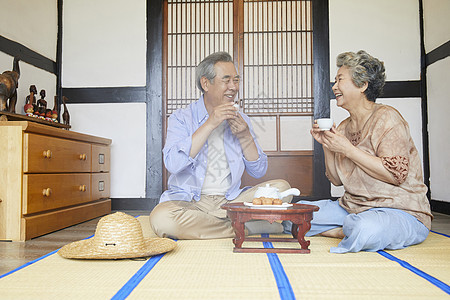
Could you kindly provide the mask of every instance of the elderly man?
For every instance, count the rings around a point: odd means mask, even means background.
[[[162,194],[160,202],[150,214],[150,223],[155,233],[160,236],[181,239],[208,239],[234,237],[234,232],[231,223],[221,205],[231,201],[236,202],[251,202],[256,188],[267,183],[283,191],[291,187],[285,180],[274,180],[262,183],[252,188],[241,188],[241,178],[244,171],[256,178],[264,177],[268,164],[267,157],[258,144],[248,116],[238,111],[233,102],[239,89],[240,78],[229,54],[225,52],[217,52],[207,56],[196,68],[196,83],[202,94],[199,100],[182,109],[176,111],[169,117],[166,143],[163,150],[165,167],[171,173],[168,183],[169,189]],[[272,224],[266,221],[252,221],[246,223],[247,234],[266,233],[281,233],[284,227],[276,222]],[[287,203],[292,200],[292,196],[282,199]]]

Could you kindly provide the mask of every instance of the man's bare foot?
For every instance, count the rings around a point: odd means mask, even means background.
[[[320,234],[318,235],[327,237],[338,238],[343,239],[345,236],[343,232],[342,227],[339,227],[323,232]]]

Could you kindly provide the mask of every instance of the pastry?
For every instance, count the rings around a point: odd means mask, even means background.
[[[261,197],[262,199],[262,204],[265,205],[271,205],[273,204],[273,200],[275,199],[271,198]]]
[[[282,200],[280,199],[274,199],[273,201],[273,205],[282,205]]]
[[[253,205],[282,205],[282,201],[281,199],[264,197],[260,197],[258,198],[254,198],[252,201]]]
[[[254,198],[252,202],[254,205],[261,205],[262,203],[262,202],[261,198]]]

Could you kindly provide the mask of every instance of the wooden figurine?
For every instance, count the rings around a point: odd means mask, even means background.
[[[58,99],[56,95],[54,98],[54,106],[52,112],[52,121],[54,122],[58,122],[58,109],[59,105],[58,104]]]
[[[62,115],[64,124],[66,125],[70,125],[70,117],[66,104],[66,100],[70,100],[67,97],[63,96],[62,100],[64,107],[64,111]]]
[[[35,100],[36,102],[36,98],[35,95],[37,94],[37,90],[35,85],[30,85],[29,89],[30,93],[26,98],[25,104],[24,106],[24,110],[27,116],[33,116],[35,109],[36,105]]]
[[[40,92],[40,94],[41,98],[37,101],[37,105],[39,113],[39,115],[45,117],[47,106],[47,101],[43,98],[45,98],[46,94],[45,90],[42,89]]]
[[[13,71],[6,71],[0,74],[0,111],[8,111],[15,114],[15,108],[17,100],[17,91],[19,76],[20,78],[19,59],[14,57],[13,66]],[[7,104],[9,99],[9,105]]]

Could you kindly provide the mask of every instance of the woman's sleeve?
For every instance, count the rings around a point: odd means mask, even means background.
[[[382,114],[375,127],[372,136],[372,142],[375,146],[376,152],[376,156],[380,157],[385,168],[392,174],[396,181],[397,185],[402,184],[407,178],[409,170],[409,152],[411,148],[412,140],[410,136],[409,127],[407,123],[395,109]]]
[[[406,179],[408,174],[409,168],[409,160],[407,157],[401,156],[393,156],[389,157],[381,157],[383,165],[393,176],[395,178],[397,185],[399,185],[403,183]]]

